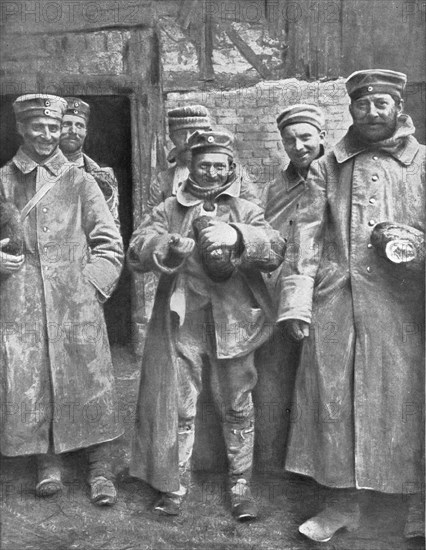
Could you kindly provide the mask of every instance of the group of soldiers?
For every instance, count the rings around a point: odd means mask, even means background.
[[[169,136],[175,147],[169,155],[170,169],[158,173],[151,186],[148,212],[133,234],[126,257],[132,270],[161,274],[144,349],[129,472],[160,491],[153,508],[160,514],[178,515],[189,491],[197,402],[206,378],[220,418],[228,463],[228,484],[232,514],[239,521],[255,520],[259,512],[250,490],[256,418],[251,394],[263,372],[265,357],[275,358],[274,373],[283,368],[282,399],[290,397],[298,412],[288,437],[285,468],[336,489],[337,499],[299,526],[300,533],[315,541],[327,541],[340,529],[357,529],[364,501],[372,490],[409,496],[405,537],[424,536],[423,500],[424,456],[424,185],[425,147],[415,140],[412,119],[402,111],[406,75],[390,70],[364,70],[353,73],[346,81],[353,123],[339,143],[325,148],[325,115],[317,105],[299,104],[286,107],[276,121],[290,164],[257,197],[234,161],[234,136],[213,126],[207,108],[193,104],[168,111]],[[22,254],[5,253],[9,240],[3,238],[0,268],[3,334],[0,351],[4,372],[0,389],[5,411],[2,416],[1,451],[6,456],[35,455],[38,468],[37,495],[49,495],[61,489],[60,453],[87,448],[92,502],[102,505],[114,505],[117,495],[108,455],[109,442],[123,435],[114,413],[117,399],[101,303],[112,294],[124,259],[117,210],[117,185],[112,170],[101,168],[83,152],[90,107],[80,99],[28,94],[13,103],[22,146],[0,173],[1,199],[17,206],[24,233]],[[97,326],[96,336],[77,328]],[[333,338],[324,338],[325,327],[334,327]],[[70,242],[79,252],[70,254]],[[54,259],[48,248],[56,246]]]

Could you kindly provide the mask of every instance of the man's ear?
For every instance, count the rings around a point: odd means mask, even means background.
[[[17,122],[16,126],[17,132],[19,135],[23,137],[25,132],[25,127],[23,123],[21,122]]]
[[[401,99],[399,105],[397,105],[397,110],[398,114],[401,114],[403,112],[404,106],[404,101],[405,100]]]
[[[326,130],[321,130],[319,133],[319,135],[322,143],[323,142],[325,141],[326,134]]]

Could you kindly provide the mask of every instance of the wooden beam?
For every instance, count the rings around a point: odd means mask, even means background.
[[[201,35],[199,57],[200,76],[202,81],[211,81],[215,79],[212,57],[213,55],[213,28],[211,16],[208,14],[206,9],[204,9],[204,19],[201,28]]]
[[[231,41],[235,46],[243,57],[253,66],[262,78],[267,79],[272,78],[272,74],[268,67],[266,66],[252,49],[241,37],[237,31],[233,28],[232,24],[226,24],[225,31],[227,35]]]
[[[183,29],[188,29],[189,25],[191,22],[194,13],[197,9],[198,5],[198,0],[184,0],[182,1],[178,16],[176,19],[177,24]]]

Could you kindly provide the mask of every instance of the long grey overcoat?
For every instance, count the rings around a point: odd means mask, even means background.
[[[13,456],[48,452],[50,424],[54,451],[59,453],[85,447],[113,439],[121,435],[109,346],[101,301],[110,297],[119,276],[123,259],[122,241],[101,191],[93,178],[74,165],[66,169],[66,158],[59,150],[48,160],[41,172],[35,162],[21,150],[0,171],[0,193],[21,210],[37,189],[50,179],[60,176],[57,182],[41,200],[24,221],[25,241],[25,263],[20,271],[11,275],[1,275],[0,286],[1,314],[1,331],[0,354],[1,366],[0,397],[2,409],[1,422],[1,451],[4,455]]]
[[[162,270],[144,350],[130,468],[130,474],[145,480],[160,491],[174,491],[179,488],[178,457],[178,431],[176,342],[178,327],[177,318],[172,312],[172,297],[182,282],[185,289],[185,274],[184,263],[166,273],[155,258],[156,252],[168,241],[170,233],[178,233],[184,236],[192,236],[192,222],[199,214],[200,200],[179,189],[176,197],[171,197],[157,207],[135,232],[130,243],[128,257],[132,267],[140,271]],[[221,220],[232,224],[240,233],[244,249],[237,269],[228,281],[215,284],[212,293],[212,307],[217,358],[239,357],[254,351],[269,336],[273,321],[273,308],[260,271],[271,271],[277,268],[282,260],[284,243],[279,234],[266,223],[261,209],[251,202],[238,198],[241,184],[237,181],[222,197],[218,204],[216,216]]]
[[[301,362],[297,375],[291,434],[286,464],[287,469],[313,477],[322,484],[334,487],[357,487],[392,493],[420,492],[423,480],[424,436],[424,273],[414,277],[403,265],[396,265],[378,255],[370,242],[371,229],[379,222],[394,221],[424,231],[425,203],[425,149],[412,135],[414,129],[410,117],[402,115],[395,135],[375,149],[355,140],[353,129],[323,158],[312,164],[306,192],[301,199],[294,237],[300,247],[298,253],[285,260],[282,280],[285,299],[280,305],[280,320],[295,318],[311,322],[310,336],[305,340]]]

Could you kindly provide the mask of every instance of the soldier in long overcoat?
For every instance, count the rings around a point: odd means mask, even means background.
[[[298,213],[300,200],[306,190],[306,180],[311,163],[324,154],[325,122],[324,114],[318,106],[310,104],[295,104],[283,110],[277,118],[277,125],[285,151],[290,160],[285,169],[280,170],[275,179],[267,184],[263,194],[266,221],[275,229],[279,231],[286,242],[287,254],[294,253],[294,228]],[[257,423],[258,431],[258,441],[270,469],[283,467],[292,410],[293,395],[295,376],[300,356],[301,344],[286,338],[278,324],[273,330],[271,337],[256,353],[256,365],[258,365],[259,379],[254,392],[255,403],[261,412]],[[265,280],[276,307],[283,298],[280,287],[277,283],[282,266]],[[264,414],[269,409],[270,414]]]
[[[203,360],[209,365],[212,392],[221,420],[229,467],[229,484],[233,516],[239,520],[255,519],[257,510],[249,488],[253,457],[254,413],[251,392],[256,383],[257,375],[254,363],[254,352],[268,336],[273,317],[272,305],[260,272],[275,270],[283,259],[283,239],[265,221],[259,207],[239,197],[240,183],[232,171],[232,136],[217,132],[195,132],[188,141],[192,152],[191,173],[186,182],[177,191],[176,197],[171,197],[154,209],[149,219],[143,222],[132,237],[128,255],[131,267],[141,271],[157,271],[161,274],[144,350],[130,472],[163,492],[154,509],[166,514],[178,514],[186,490],[185,481],[194,442],[194,425],[197,399],[201,391]],[[205,223],[204,228],[196,229],[201,222]]]
[[[67,103],[57,96],[29,94],[16,99],[14,107],[19,132],[23,138],[23,144],[13,158],[0,170],[0,193],[3,200],[12,202],[21,213],[24,237],[23,255],[1,254],[1,274],[0,287],[2,332],[0,348],[1,370],[0,399],[2,406],[0,442],[2,454],[11,457],[35,454],[38,466],[37,494],[44,496],[61,490],[60,453],[89,447],[89,478],[92,500],[100,504],[114,504],[116,496],[104,443],[122,435],[117,413],[117,403],[111,358],[102,305],[113,291],[121,270],[123,255],[121,238],[101,192],[94,179],[67,161],[58,147],[61,121]]]
[[[79,98],[73,97],[66,97],[67,107],[62,123],[60,141],[60,147],[69,162],[72,162],[94,177],[103,194],[111,213],[118,228],[120,228],[119,213],[118,208],[119,204],[118,187],[118,183],[113,168],[106,166],[101,166],[83,151],[86,138],[90,115],[90,105]]]
[[[424,516],[416,516],[424,475],[424,272],[412,270],[403,251],[395,262],[381,254],[370,239],[378,223],[389,222],[411,227],[413,232],[424,231],[425,199],[425,147],[416,141],[411,117],[402,113],[402,94],[407,80],[404,74],[383,70],[358,71],[349,77],[346,84],[351,100],[350,110],[353,122],[346,135],[321,159],[312,163],[306,191],[301,200],[294,236],[300,250],[285,261],[282,283],[285,299],[278,316],[291,336],[299,340],[305,336],[301,361],[296,380],[295,407],[286,464],[286,469],[308,476],[329,487],[366,489],[384,492],[413,494],[406,529],[407,537],[422,531]],[[340,502],[304,523],[298,530],[314,540],[327,540],[341,527],[355,528],[359,521],[358,491],[348,497],[347,508]]]

